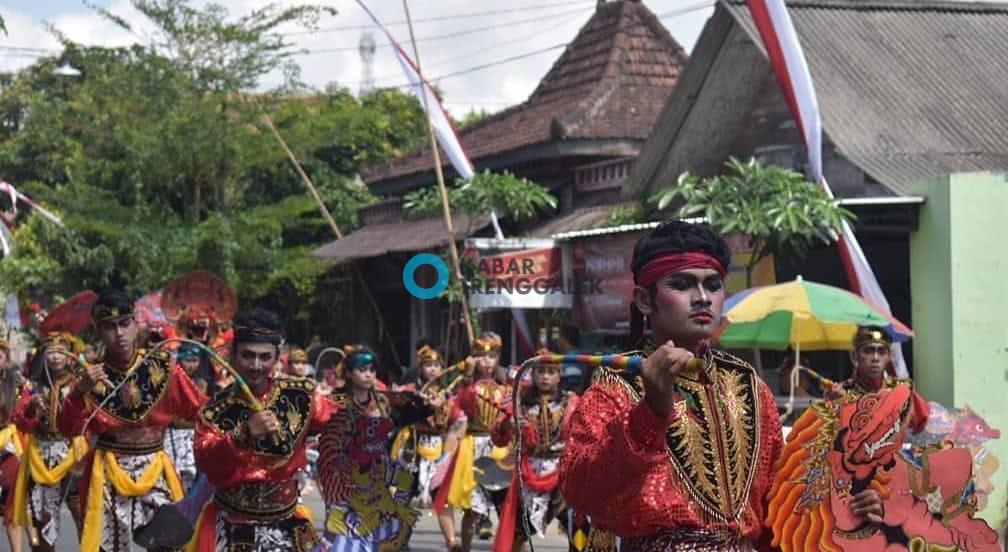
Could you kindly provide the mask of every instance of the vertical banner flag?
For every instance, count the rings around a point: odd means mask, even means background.
[[[801,133],[807,148],[813,177],[820,183],[832,198],[833,194],[822,172],[822,132],[818,103],[808,67],[794,27],[783,0],[747,0],[748,7],[764,44],[767,55],[793,117]],[[852,289],[864,298],[887,312],[892,312],[889,304],[866,257],[849,224],[844,220],[838,242],[838,248]],[[893,362],[897,377],[905,378],[910,376],[899,344],[894,344]]]
[[[16,190],[13,185],[0,179],[0,193],[8,194],[11,200],[13,213],[17,213],[17,208],[16,204],[18,200],[23,201],[41,215],[52,222],[63,227],[63,221],[56,215],[47,210],[40,205],[36,203],[24,194]]]
[[[389,40],[398,61],[405,74],[412,92],[420,101],[421,105],[425,110],[433,128],[438,143],[445,152],[456,171],[461,177],[468,180],[475,175],[473,166],[467,157],[452,123],[429,83],[423,78],[413,61],[388,30],[361,0],[356,1]],[[523,312],[519,309],[511,309],[526,355],[531,356],[535,350],[532,344],[531,333]],[[491,213],[491,220],[497,239],[504,239],[495,211]]]

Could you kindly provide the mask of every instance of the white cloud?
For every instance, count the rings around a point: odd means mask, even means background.
[[[444,79],[438,77],[518,56],[570,41],[595,9],[595,0],[571,4],[571,0],[519,0],[515,3],[489,3],[472,0],[411,0],[410,7],[425,75],[444,91],[447,107],[457,116],[481,107],[493,112],[525,100],[561,53],[562,48]],[[332,81],[356,91],[362,78],[362,63],[356,49],[363,30],[345,28],[369,25],[370,21],[354,0],[331,0],[321,3],[338,9],[339,15],[321,20],[320,28],[343,27],[340,31],[290,35],[297,47],[308,50],[342,49],[337,51],[299,55],[295,58],[302,69],[302,77],[309,85],[321,88]],[[87,44],[118,45],[149,40],[150,27],[126,0],[114,0],[108,10],[136,26],[134,36],[83,7],[51,17],[51,23],[71,39]],[[42,22],[29,16],[30,7],[20,12],[4,11],[10,33],[5,45],[58,48],[56,40],[46,31]],[[676,39],[689,51],[713,8],[708,8],[662,20]],[[378,46],[373,63],[373,74],[379,86],[398,85],[405,81],[384,36],[372,29]],[[405,20],[401,1],[369,0],[368,5],[384,23]],[[268,4],[270,0],[215,0],[236,16]],[[687,4],[680,0],[649,0],[644,3],[658,15],[698,4],[701,0]],[[9,70],[31,63],[30,57],[13,57],[0,50],[0,69]],[[422,21],[445,16],[517,8],[522,10],[479,17]],[[412,56],[407,26],[391,24],[391,31]],[[441,39],[421,40],[491,26],[477,32]],[[279,83],[280,74],[266,75],[262,84],[267,86]],[[289,24],[281,32],[298,32],[304,30]],[[305,3],[294,0],[283,0],[284,6]]]

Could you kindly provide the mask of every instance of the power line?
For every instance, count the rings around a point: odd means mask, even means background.
[[[433,82],[475,72],[492,67],[531,57],[568,46],[572,41],[568,41],[521,54],[448,73],[433,77],[427,77],[428,82]],[[701,3],[656,15],[658,19],[665,19],[708,8],[714,5],[715,1],[707,0]],[[409,88],[409,83],[384,87],[387,88]],[[624,30],[645,24],[643,22],[626,27]],[[14,49],[23,47],[0,46],[0,48]],[[447,38],[447,36],[440,37],[427,37],[426,40],[432,40],[436,38]],[[463,32],[468,34],[479,31],[476,29]],[[351,82],[344,86],[350,86],[360,84]],[[541,21],[547,18],[538,18],[534,21]],[[495,25],[488,28],[495,28],[504,25]],[[563,14],[569,16],[574,11]],[[320,53],[320,50],[309,53]],[[574,10],[579,13],[584,10]],[[450,62],[445,62],[440,65],[444,65]],[[515,25],[519,22],[511,22]],[[486,27],[478,30],[486,30]]]
[[[430,69],[444,67],[463,60],[481,56],[486,53],[512,44],[524,42],[534,36],[538,35],[542,32],[539,28],[530,33],[497,43],[461,56],[444,60],[438,61],[432,64],[425,64],[425,68]],[[403,76],[400,72],[377,78],[375,82],[380,82],[399,79]],[[575,16],[558,24],[553,26],[553,28],[561,28],[579,18]]]
[[[416,42],[428,42],[442,40],[477,33],[488,30],[503,28],[550,20],[571,15],[584,13],[589,8],[579,8],[577,9],[526,19],[500,23],[443,34],[417,38]],[[34,53],[39,57],[60,53],[60,50],[20,46],[14,46],[0,45],[0,49],[30,53]],[[359,46],[340,47],[302,50],[292,50],[291,54],[306,55],[347,51],[357,51]],[[445,18],[456,18],[487,14],[520,11],[526,11],[531,8],[526,7],[518,9],[498,10],[494,12],[483,12],[479,14],[461,14],[454,16],[445,16]],[[577,3],[584,4],[583,0],[576,2],[569,2],[554,4],[554,6],[567,5]],[[361,29],[374,29],[374,24],[357,26]],[[389,43],[381,43],[377,47],[388,47]],[[312,34],[307,32],[305,33],[286,33],[290,35],[299,34]],[[438,18],[427,18],[433,20]]]
[[[578,9],[534,18],[489,25],[445,34],[417,38],[416,42],[427,42],[440,40],[478,33],[483,31],[509,27],[531,23],[534,23],[586,12],[585,8]],[[303,50],[295,53],[299,54],[308,55],[348,51],[357,51],[357,46],[349,47],[343,47],[327,48]],[[377,47],[389,47],[389,43],[382,43]]]
[[[491,62],[433,77],[424,77],[430,82],[440,81],[449,78],[474,72],[491,67],[531,57],[536,55],[568,46],[572,41],[562,43],[558,44],[522,54],[517,55]],[[701,3],[671,11],[662,13],[657,16],[658,19],[665,19],[708,8],[713,6],[716,2],[707,0]],[[405,83],[397,85],[385,87],[386,88],[409,88],[409,84]],[[642,22],[624,27],[624,31],[637,26],[646,24]],[[351,86],[356,83],[350,83]]]
[[[571,5],[582,5],[590,3],[583,0],[569,1],[510,8],[506,9],[483,11],[416,19],[412,20],[414,24],[429,22],[452,20],[510,13]],[[317,33],[356,30],[363,30],[373,28],[374,24],[361,24],[317,29],[312,31],[299,31],[284,33],[277,33],[285,36],[308,35]],[[401,20],[385,23],[386,26],[393,26],[406,25],[407,21]]]

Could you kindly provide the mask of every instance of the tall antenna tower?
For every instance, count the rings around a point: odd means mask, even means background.
[[[375,87],[373,69],[373,61],[376,48],[376,43],[372,33],[369,31],[364,31],[361,35],[358,48],[362,63],[362,74],[359,95],[363,96],[373,91]]]

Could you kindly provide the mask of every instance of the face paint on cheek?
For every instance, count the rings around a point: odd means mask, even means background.
[[[664,287],[658,289],[655,295],[655,307],[656,312],[652,313],[652,318],[670,321],[675,320],[682,320],[688,317],[691,311],[690,293]]]

